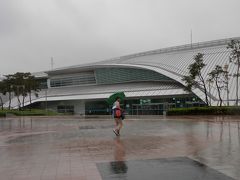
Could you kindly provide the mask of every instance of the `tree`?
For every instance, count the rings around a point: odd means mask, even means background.
[[[21,107],[21,103],[22,105],[20,98],[21,95],[24,99],[26,93],[25,92],[25,83],[24,81],[25,73],[18,72],[12,75],[13,77],[13,85],[12,83],[14,93],[18,100],[18,108],[20,111]]]
[[[27,73],[18,72],[12,75],[13,77],[13,85],[12,83],[14,93],[18,100],[19,108],[20,109],[24,107],[25,98],[26,98],[28,94],[29,86],[30,83],[29,83],[31,75],[28,71]],[[22,97],[22,101],[20,100],[20,96]]]
[[[33,77],[30,73],[27,77],[25,87],[26,85],[26,91],[29,95],[30,105],[32,101],[32,93],[33,91],[36,97],[38,96],[38,92],[42,89],[40,89],[40,84],[36,79],[34,75]]]
[[[212,84],[214,83],[212,79],[208,78],[207,80],[208,88],[208,93],[211,94]],[[211,97],[209,97],[209,106],[211,106]]]
[[[39,83],[34,76],[30,75],[32,74],[28,72],[26,73],[18,72],[14,74],[5,75],[5,78],[2,82],[1,80],[0,93],[2,93],[4,95],[9,95],[9,109],[11,109],[11,103],[13,94],[16,97],[18,101],[18,108],[21,109],[21,107],[24,107],[25,99],[29,94],[30,98],[30,104],[31,102],[31,93],[34,92],[36,97],[37,95],[37,93],[40,89],[40,85]],[[22,97],[21,101],[20,98],[20,97]]]
[[[220,84],[224,81],[221,81],[221,79],[223,75],[224,72],[221,66],[217,65],[216,65],[214,70],[212,70],[209,74],[210,78],[208,79],[214,81],[217,89],[219,99],[220,103],[220,107],[222,106],[222,102],[221,91],[224,86],[223,86]]]
[[[240,73],[239,75],[240,67],[240,41],[238,40],[230,40],[232,41],[228,44],[227,48],[230,49],[231,49],[229,59],[230,59],[230,63],[232,63],[236,65],[237,66],[236,73],[233,74],[233,77],[236,77],[236,106],[238,106],[239,99],[238,97],[239,81],[239,77]]]
[[[190,64],[188,68],[188,75],[183,77],[182,79],[186,84],[186,90],[190,92],[191,92],[193,88],[197,88],[202,89],[205,95],[205,102],[207,106],[209,105],[208,96],[206,85],[205,81],[202,75],[202,70],[206,65],[205,63],[204,65],[203,58],[204,54],[200,53],[198,53],[198,54],[194,56],[194,63]]]
[[[10,110],[11,108],[11,102],[13,90],[13,75],[5,75],[5,79],[3,81],[4,87],[3,91],[3,95],[8,95],[9,101],[8,109]]]
[[[231,76],[229,73],[228,69],[229,65],[227,64],[226,63],[223,67],[224,73],[224,81],[223,81],[225,86],[224,87],[225,91],[226,89],[227,95],[227,106],[229,106],[229,80]]]
[[[3,90],[5,89],[3,81],[0,81],[0,98],[1,108],[3,111],[3,100],[1,94],[4,94],[5,91]]]
[[[25,73],[18,72],[13,75],[14,79],[14,83],[13,85],[15,94],[17,97],[20,105],[19,108],[20,110],[21,106],[24,107],[25,103],[25,99],[29,94],[30,104],[31,104],[32,91],[36,93],[35,94],[37,97],[37,92],[41,89],[39,88],[40,84],[37,81],[35,77],[30,74],[29,72]],[[19,96],[22,96],[22,102],[20,101]]]

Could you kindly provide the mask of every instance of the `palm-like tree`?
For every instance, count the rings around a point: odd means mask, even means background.
[[[203,62],[203,58],[204,54],[200,53],[198,53],[198,54],[194,56],[194,63],[190,64],[188,68],[188,75],[183,77],[183,79],[182,79],[186,84],[186,90],[190,92],[191,92],[192,88],[198,88],[202,89],[205,95],[205,101],[207,106],[209,105],[207,89],[205,80],[202,75],[202,69],[207,65]]]
[[[4,89],[5,89],[3,81],[0,81],[0,98],[1,108],[3,111],[3,100],[1,95],[4,94]]]
[[[40,89],[40,85],[37,81],[35,77],[31,75],[32,74],[28,72],[26,73],[21,73],[17,72],[19,73],[14,74],[14,79],[15,83],[14,84],[17,88],[18,86],[17,92],[14,93],[17,95],[18,98],[21,94],[22,98],[22,107],[24,107],[25,103],[25,98],[29,95],[30,104],[31,104],[32,98],[32,93],[34,93],[37,97],[37,93]],[[20,100],[19,101],[20,103]]]
[[[224,86],[222,85],[221,84],[222,81],[221,80],[222,77],[224,72],[221,66],[217,65],[216,65],[214,70],[212,70],[209,74],[210,78],[208,79],[214,81],[217,89],[219,99],[220,103],[220,107],[222,106],[222,102],[221,91]]]
[[[18,108],[21,109],[21,107],[24,107],[25,99],[29,94],[30,102],[31,104],[31,102],[32,93],[34,92],[37,97],[37,93],[40,89],[40,85],[39,83],[34,76],[30,75],[32,74],[28,72],[27,73],[17,72],[18,73],[7,75],[5,75],[5,78],[2,82],[1,80],[0,89],[0,93],[2,93],[4,95],[8,95],[9,97],[9,107],[7,108],[11,109],[11,103],[13,94],[16,97],[18,101]],[[22,100],[20,100],[20,97],[22,97]],[[1,102],[1,98],[0,100]]]
[[[34,94],[37,98],[38,94],[39,90],[40,92],[40,84],[36,79],[34,76],[30,75],[28,75],[26,81],[25,85],[26,87],[26,93],[29,94],[30,105],[32,102],[32,93],[34,93]]]
[[[240,69],[240,41],[238,40],[233,40],[228,44],[227,48],[230,49],[231,49],[230,56],[230,63],[234,63],[237,67],[236,73],[233,74],[234,77],[236,77],[236,106],[238,106],[239,99],[238,96],[239,83]]]
[[[3,95],[8,95],[9,104],[8,107],[9,111],[11,108],[11,103],[13,91],[13,87],[14,81],[13,75],[5,75],[5,79],[2,81],[4,85],[4,87],[3,92],[2,90]]]

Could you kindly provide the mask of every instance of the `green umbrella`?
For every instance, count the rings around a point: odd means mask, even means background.
[[[125,96],[124,92],[117,92],[115,93],[108,97],[110,98],[107,99],[107,103],[110,105],[111,105],[115,102],[117,97],[119,97],[121,100],[122,102],[124,100]]]

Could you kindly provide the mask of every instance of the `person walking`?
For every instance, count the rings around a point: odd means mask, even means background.
[[[117,96],[115,103],[114,101],[112,109],[113,113],[113,116],[115,120],[115,129],[114,127],[113,132],[117,135],[115,136],[119,136],[120,135],[120,131],[123,126],[122,122],[123,118],[122,119],[123,115],[123,111],[120,106],[120,101],[122,100],[118,97]]]

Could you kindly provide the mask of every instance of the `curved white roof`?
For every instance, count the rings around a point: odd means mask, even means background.
[[[240,40],[239,36],[238,38],[225,39],[200,43],[192,44],[156,50],[144,52],[116,58],[92,64],[88,64],[68,67],[56,69],[47,73],[52,74],[57,73],[85,69],[89,69],[101,67],[106,67],[119,66],[141,68],[150,70],[158,72],[175,80],[179,82],[184,85],[184,83],[181,78],[188,73],[188,66],[194,61],[193,58],[197,53],[204,53],[204,62],[207,66],[203,70],[203,75],[206,80],[209,72],[214,69],[216,65],[224,66],[225,64],[229,64],[229,57],[230,51],[227,47],[227,44],[233,39]],[[229,97],[233,105],[234,101],[236,92],[236,80],[232,77],[229,82]],[[212,103],[216,105],[218,102],[217,90],[213,85],[209,94]],[[204,93],[199,89],[195,89],[192,91],[204,101],[205,100]],[[235,64],[230,64],[228,69],[230,74],[235,72],[236,68]],[[226,102],[226,91],[222,89],[222,97]]]

